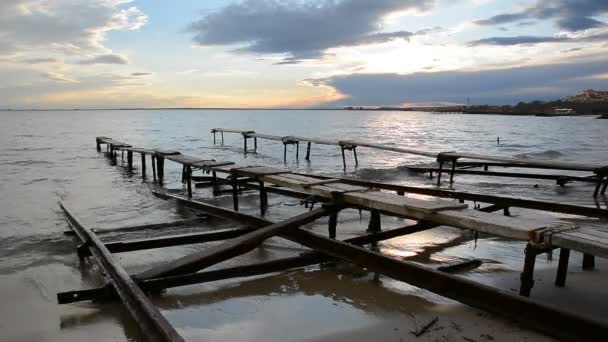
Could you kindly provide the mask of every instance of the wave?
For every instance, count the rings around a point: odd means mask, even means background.
[[[564,155],[561,152],[553,150],[544,150],[546,151],[538,152],[524,153],[515,155],[516,158],[525,159],[557,159]]]
[[[407,166],[398,166],[398,167],[382,169],[366,168],[358,169],[354,174],[358,177],[362,179],[378,181],[383,181],[400,179],[404,177],[412,175]]]

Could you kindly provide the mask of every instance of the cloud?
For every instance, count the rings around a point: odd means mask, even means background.
[[[510,23],[533,18],[543,20],[553,20],[558,28],[572,32],[605,26],[607,24],[594,18],[608,12],[608,1],[602,0],[537,0],[533,6],[527,8],[520,12],[501,14],[482,20],[478,20],[473,23],[480,25],[494,25]]]
[[[51,51],[60,53],[73,54],[109,53],[109,49],[103,45],[106,32],[114,30],[134,30],[139,28],[147,22],[147,18],[137,7],[122,8],[118,7],[132,1],[122,0],[82,0],[60,1],[28,0],[1,0],[0,5],[0,47],[10,44],[13,52]]]
[[[67,77],[64,75],[60,73],[50,71],[42,74],[42,76],[49,79],[54,81],[61,82],[77,83],[78,81],[75,80]]]
[[[86,59],[78,61],[78,64],[88,65],[95,64],[128,64],[127,58],[121,55],[115,54],[107,54],[105,55],[100,55]]]
[[[36,58],[26,59],[22,61],[22,63],[31,64],[41,64],[52,63],[56,63],[60,61],[56,58],[48,57],[50,58]]]
[[[505,104],[538,99],[543,100],[555,99],[589,88],[608,88],[608,80],[592,76],[608,73],[608,60],[599,59],[593,60],[580,60],[567,63],[517,67],[491,70],[464,71],[424,72],[404,75],[391,73],[377,74],[357,74],[343,75],[326,78],[307,80],[311,86],[328,87],[344,95],[345,99],[332,103],[337,106],[357,105],[366,106],[399,105],[406,102],[465,102],[468,96],[476,103]]]
[[[149,72],[137,72],[135,73],[131,73],[131,76],[139,77],[144,76],[148,76],[153,74]]]
[[[326,50],[335,47],[377,43],[397,39],[408,39],[411,33],[402,31],[398,32],[382,32],[382,19],[390,13],[407,10],[424,11],[428,10],[434,5],[435,0],[345,0],[341,1],[327,0],[317,0],[312,2],[267,0],[247,0],[242,2],[229,5],[214,13],[208,14],[189,25],[188,30],[194,34],[193,41],[202,46],[224,45],[237,45],[236,52],[263,54],[286,54],[288,58],[286,62],[294,62],[305,59],[316,59],[322,57]]]
[[[529,18],[529,15],[526,13],[512,13],[508,14],[502,14],[494,16],[488,19],[474,21],[475,24],[480,25],[497,25],[509,23]]]
[[[493,45],[502,46],[508,46],[528,44],[553,43],[584,42],[590,43],[608,41],[608,33],[599,33],[595,34],[578,36],[523,36],[501,37],[493,37],[476,40],[468,43],[469,46]]]

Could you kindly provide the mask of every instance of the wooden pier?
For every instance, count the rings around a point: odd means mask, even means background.
[[[449,173],[449,183],[453,185],[455,174],[467,174],[500,177],[508,177],[553,180],[560,186],[564,186],[568,183],[574,181],[591,183],[595,184],[593,196],[604,195],[608,187],[608,162],[583,164],[542,160],[523,159],[458,152],[453,151],[447,152],[433,152],[356,140],[330,140],[292,136],[280,136],[256,133],[256,131],[215,128],[210,131],[214,136],[214,144],[217,143],[216,134],[221,133],[221,143],[224,144],[224,133],[237,133],[242,135],[244,143],[244,153],[257,152],[257,138],[261,139],[284,142],[284,161],[287,161],[287,145],[295,145],[296,151],[296,159],[299,159],[299,142],[307,142],[306,161],[310,160],[311,143],[317,144],[337,146],[341,147],[343,166],[345,170],[347,168],[345,150],[352,150],[356,167],[359,165],[357,154],[357,147],[365,147],[380,150],[427,157],[435,159],[438,164],[438,168],[409,168],[413,171],[428,173],[432,179],[434,172],[437,176],[437,186],[441,186],[441,178],[444,171]],[[565,175],[529,173],[497,172],[491,172],[487,169],[491,166],[495,167],[508,168],[514,167],[562,171],[574,171],[590,173],[584,177]],[[250,150],[247,143],[249,139],[254,139],[254,149]],[[476,171],[467,169],[483,167],[484,171]],[[450,170],[444,170],[444,166],[450,166]]]
[[[585,253],[584,268],[591,268],[595,256],[608,258],[608,224],[602,220],[608,217],[608,210],[555,203],[362,181],[344,178],[304,175],[283,169],[260,166],[239,166],[232,162],[185,155],[179,152],[135,147],[101,136],[97,141],[98,151],[104,143],[110,159],[115,165],[117,152],[127,151],[126,169],[134,173],[132,153],[140,153],[142,160],[140,168],[144,179],[146,156],[150,156],[154,182],[163,184],[165,159],[182,165],[182,181],[186,189],[184,194],[169,193],[160,189],[153,192],[160,198],[174,200],[209,215],[239,223],[240,227],[227,230],[106,243],[101,242],[95,233],[81,225],[62,203],[68,221],[82,242],[78,250],[81,257],[94,256],[109,276],[108,284],[100,288],[71,291],[58,294],[59,303],[117,298],[125,304],[144,332],[158,336],[156,340],[177,341],[181,339],[142,293],[217,280],[275,272],[337,259],[355,264],[466,304],[515,320],[521,324],[559,339],[574,341],[603,341],[608,335],[608,322],[568,312],[556,307],[527,298],[534,284],[534,266],[537,255],[556,249],[561,249],[555,284],[562,288],[565,284],[570,250]],[[360,246],[439,227],[443,225],[475,231],[527,242],[519,296],[411,262],[395,259]],[[156,266],[137,274],[129,275],[112,259],[111,253],[115,253],[220,240],[226,240],[220,244]],[[309,252],[294,257],[209,271],[205,268],[250,251],[275,235],[310,248]],[[268,210],[268,192],[322,203],[319,207],[281,222],[271,222],[263,217]],[[371,212],[368,234],[343,241],[338,240],[338,214],[347,207]],[[576,224],[557,220],[531,220],[509,216],[509,209],[517,207],[586,216],[595,219]],[[201,181],[217,195],[226,185],[231,188],[233,209],[214,206],[193,198],[196,181]],[[239,196],[244,191],[259,191],[260,217],[239,212]],[[416,224],[388,230],[382,230],[382,215],[413,219]],[[328,236],[299,228],[322,217],[328,217]],[[491,204],[479,210],[470,207],[464,201],[475,201]],[[406,193],[426,194],[435,198],[427,200],[405,197]],[[254,140],[263,136],[247,132]],[[491,214],[496,211],[503,211],[503,215]]]

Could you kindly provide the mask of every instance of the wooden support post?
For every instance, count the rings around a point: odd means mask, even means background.
[[[520,278],[521,281],[519,294],[523,296],[529,297],[532,289],[534,285],[534,280],[533,276],[535,265],[536,257],[539,251],[532,244],[528,243],[525,249],[525,260],[523,272],[521,273]]]
[[[345,154],[345,150],[344,146],[341,146],[341,150],[343,163],[343,169],[346,170]]]
[[[355,166],[358,166],[358,159],[356,150],[356,146],[355,145],[352,149],[355,161]]]
[[[188,197],[191,198],[192,196],[192,168],[189,164],[186,168],[186,170],[185,174],[187,183]]]
[[[317,219],[328,215],[336,209],[332,207],[322,207],[306,213],[298,215],[281,222],[270,225],[239,237],[225,242],[219,245],[208,248],[202,251],[187,255],[176,260],[166,263],[143,272],[136,275],[135,278],[139,280],[163,277],[196,272],[200,270],[226,260],[246,253],[252,250],[261,244],[265,240],[277,235],[292,231],[300,227]]]
[[[182,165],[182,169],[181,182],[183,184],[185,184],[186,180],[186,165]]]
[[[151,163],[153,174],[153,182],[157,183],[157,178],[156,173],[157,175],[156,166],[156,159],[154,154],[152,154],[151,157]]]
[[[451,186],[454,182],[454,178],[455,170],[457,165],[457,161],[458,160],[454,159],[452,161],[450,177],[450,181],[449,182]]]
[[[440,187],[441,183],[441,179],[443,164],[444,163],[442,159],[440,162],[439,160],[439,168],[437,174],[437,187]]]
[[[257,137],[254,137],[254,152],[257,153]]]
[[[124,162],[124,150],[121,150],[121,162],[125,163]]]
[[[600,193],[603,195],[605,194],[608,188],[608,176],[605,181],[601,191]]]
[[[560,251],[559,259],[556,277],[555,285],[559,287],[564,287],[566,282],[567,273],[570,253],[570,249],[565,248],[561,248]]]
[[[311,146],[311,142],[309,142],[311,141],[307,142],[307,148],[305,160],[308,161],[310,161],[310,154]]]
[[[145,153],[141,153],[141,168],[142,178],[146,179],[146,162]]]
[[[233,173],[230,175],[232,188],[233,206],[234,210],[237,211],[239,210],[239,206],[238,191],[239,191],[238,180],[236,173]]]
[[[244,152],[246,155],[248,151],[246,150],[248,149],[247,144],[248,137],[247,136],[243,134],[243,137],[244,141],[243,139],[244,147]]]
[[[381,215],[379,211],[377,210],[370,210],[370,218],[367,231],[371,233],[376,233],[381,231]]]
[[[213,131],[213,144],[216,145],[216,133],[217,132]]]
[[[129,150],[128,152],[127,150],[127,155],[128,171],[131,173],[133,173],[133,152]]]
[[[583,259],[582,268],[585,270],[593,270],[595,267],[595,258],[593,255],[589,254],[585,254],[583,255]]]
[[[156,162],[158,177],[158,182],[161,186],[163,184],[164,178],[164,156],[160,155],[159,154],[156,158]]]
[[[598,175],[598,177],[595,189],[593,195],[594,198],[597,197],[600,191],[600,188],[603,184],[602,185],[604,177],[603,175]]]
[[[212,171],[212,185],[213,183],[212,192],[213,196],[215,196],[217,195],[219,190],[219,186],[218,182],[217,175],[216,171]]]
[[[328,234],[330,238],[335,239],[337,235],[338,212],[339,211],[337,211],[330,213],[328,220]]]
[[[222,130],[221,135],[221,140],[223,146],[224,144],[224,133]]]
[[[296,141],[296,160],[299,160],[299,141]]]
[[[101,145],[100,140],[98,137],[96,140],[96,148],[98,152],[101,152]]]
[[[509,207],[505,207],[503,210],[504,217],[505,216],[511,216],[510,210]]]
[[[259,184],[260,202],[260,206],[261,216],[264,216],[267,210],[268,204],[267,192],[264,183],[264,181],[260,180],[259,179]]]
[[[284,142],[283,142],[284,146],[284,163],[286,163],[287,146],[288,145]]]

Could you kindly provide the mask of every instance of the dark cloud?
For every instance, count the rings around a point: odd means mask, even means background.
[[[152,73],[146,72],[137,72],[135,73],[131,73],[131,76],[139,77],[143,76],[147,76],[152,75]]]
[[[493,37],[472,41],[468,43],[469,46],[492,45],[498,45],[505,46],[527,44],[533,44],[553,42],[566,42],[570,40],[570,38],[564,37],[533,36],[532,36],[515,36],[511,37]]]
[[[337,106],[359,105],[364,106],[398,105],[405,102],[465,102],[468,96],[476,103],[502,104],[539,99],[548,100],[575,93],[588,88],[608,88],[608,80],[590,76],[608,73],[608,60],[593,60],[565,63],[491,70],[465,71],[424,72],[405,75],[395,74],[358,74],[344,75],[321,79],[308,80],[311,85],[332,87],[349,98],[333,103]]]
[[[608,12],[608,1],[604,0],[538,0],[535,5],[520,12],[503,14],[497,15],[487,19],[474,21],[479,25],[496,25],[516,22],[531,18],[534,18],[543,20],[547,19],[554,20],[558,28],[570,31],[577,31],[604,26],[607,24],[594,18],[594,17]]]
[[[104,55],[100,55],[90,58],[78,61],[79,64],[87,65],[94,64],[128,64],[128,60],[123,56],[116,54],[108,54]]]
[[[250,53],[273,54],[279,53],[290,55],[291,59],[285,61],[289,63],[304,59],[320,58],[328,48],[383,42],[394,39],[408,39],[412,34],[408,32],[381,32],[381,22],[383,17],[394,12],[404,10],[428,10],[434,5],[434,0],[345,0],[341,1],[329,0],[319,0],[311,2],[267,0],[248,0],[227,6],[219,11],[205,16],[189,25],[188,30],[194,34],[194,41],[201,45],[241,45],[234,51]]]
[[[55,58],[34,58],[30,59],[27,59],[22,61],[23,63],[30,64],[35,64],[54,63],[59,62],[59,60]]]
[[[550,43],[579,42],[602,42],[608,40],[608,33],[577,37],[559,36],[554,37],[548,36],[523,36],[501,37],[491,37],[473,41],[468,43],[469,46],[494,45],[503,46],[508,46],[528,44]]]
[[[515,22],[529,18],[529,15],[526,13],[513,13],[509,14],[505,14],[497,15],[487,19],[474,21],[475,24],[480,25],[497,25]]]

